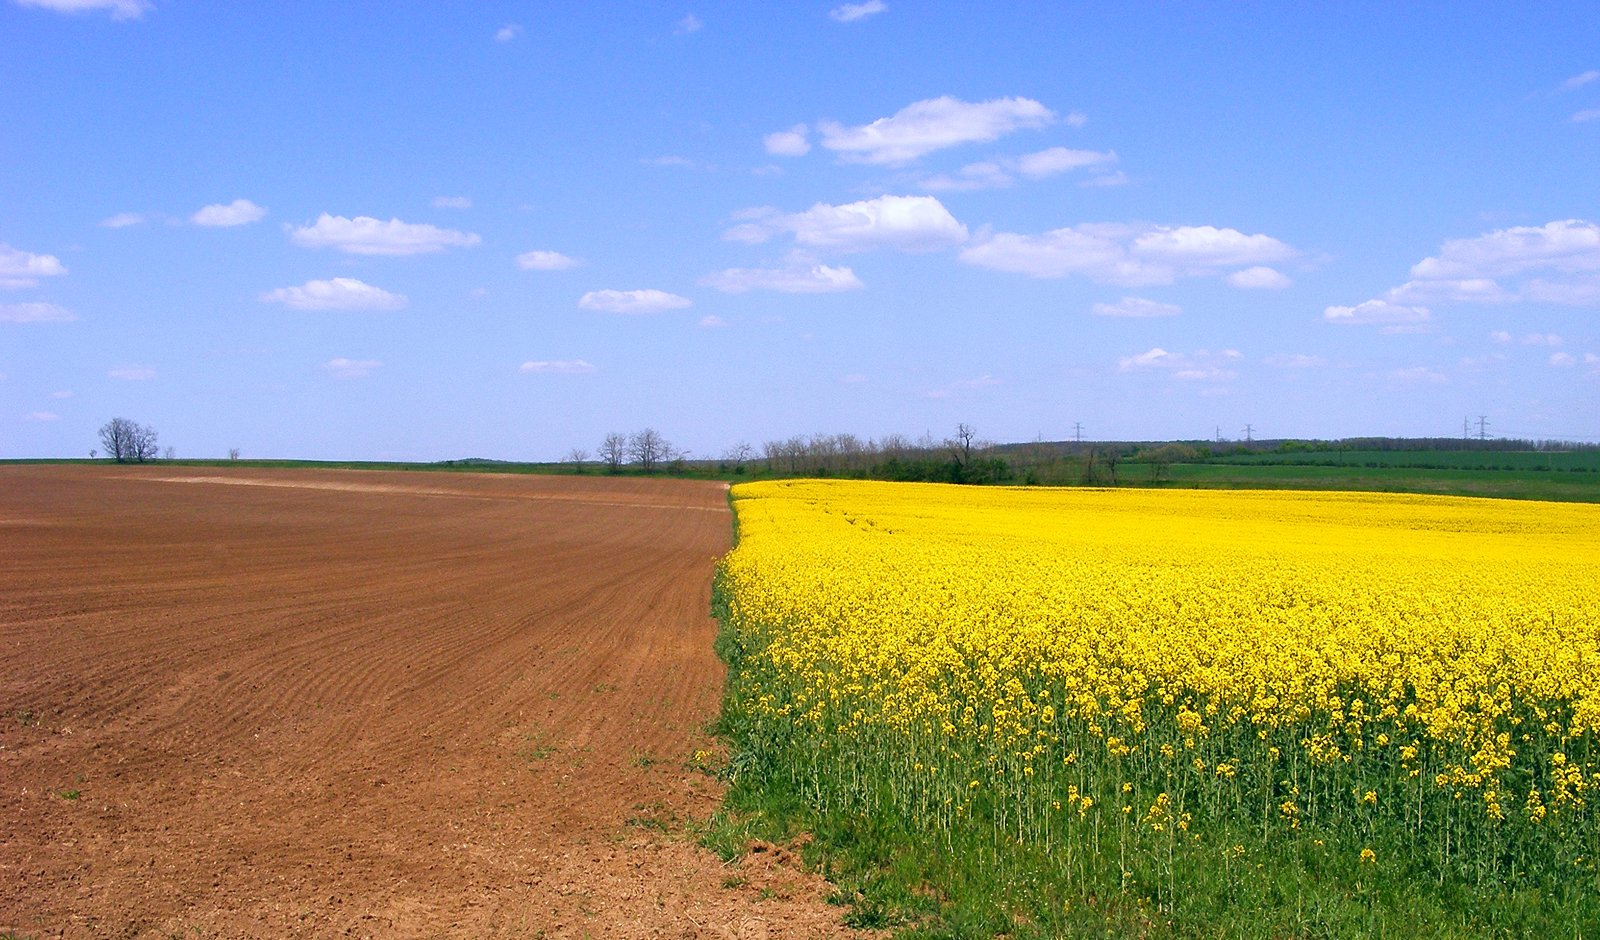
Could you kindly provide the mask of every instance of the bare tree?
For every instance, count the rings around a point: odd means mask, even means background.
[[[605,435],[599,449],[599,458],[606,464],[608,472],[614,474],[619,473],[628,453],[628,437],[620,432],[610,432]]]
[[[232,460],[236,460],[240,459],[241,449],[234,447],[236,448],[230,448],[228,452],[228,459]]]
[[[575,447],[567,455],[567,461],[573,464],[574,471],[580,474],[584,472],[584,466],[590,458],[589,452],[586,449]]]
[[[169,445],[164,450],[163,455],[163,459],[170,461],[176,459],[176,454],[175,447]]]
[[[958,423],[955,437],[946,441],[946,446],[950,449],[953,460],[960,466],[965,467],[970,465],[974,443],[975,431],[971,426],[965,423]]]
[[[646,473],[654,472],[662,461],[670,459],[673,453],[671,445],[654,428],[646,428],[632,435],[627,441],[627,452],[634,462]]]
[[[99,430],[99,435],[106,452],[118,462],[143,462],[157,457],[157,432],[152,428],[124,418],[113,418]]]

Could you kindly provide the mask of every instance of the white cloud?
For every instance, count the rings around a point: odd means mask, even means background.
[[[313,225],[289,228],[293,244],[310,248],[331,248],[350,254],[400,256],[439,252],[451,247],[468,247],[479,244],[482,239],[476,234],[444,229],[428,224],[405,223],[396,218],[384,222],[372,217],[359,216],[353,219],[323,213]]]
[[[837,206],[818,204],[802,213],[786,214],[770,208],[747,210],[734,216],[745,221],[724,233],[725,239],[753,244],[761,243],[782,232],[793,232],[796,243],[809,247],[854,251],[887,248],[910,252],[933,251],[958,245],[967,239],[968,232],[935,197],[927,196],[886,196]]]
[[[1324,359],[1318,356],[1302,354],[1284,354],[1268,357],[1263,361],[1270,366],[1281,368],[1312,368],[1324,364]]]
[[[197,225],[212,227],[232,227],[256,222],[268,214],[267,210],[246,199],[238,199],[229,204],[216,204],[208,205],[195,212],[190,218],[191,222]]]
[[[1178,278],[1216,275],[1222,268],[1295,257],[1299,252],[1267,234],[1248,235],[1233,229],[1208,226],[1165,226],[1088,223],[1035,235],[996,233],[960,253],[963,262],[993,269],[1021,273],[1038,278],[1058,278],[1077,273],[1098,282],[1131,286],[1167,284]]]
[[[1076,150],[1058,146],[1020,157],[1016,162],[1018,171],[1031,179],[1039,179],[1085,167],[1102,167],[1117,161],[1118,157],[1114,151],[1105,152]]]
[[[466,196],[438,196],[431,199],[431,205],[436,208],[467,209],[473,207],[473,200]]]
[[[517,38],[523,31],[523,27],[519,24],[512,23],[501,27],[494,35],[494,40],[499,43],[505,43],[510,42]]]
[[[107,373],[110,378],[126,381],[147,381],[156,378],[156,373],[154,369],[142,366],[131,365],[114,368]]]
[[[1574,90],[1594,82],[1600,79],[1600,70],[1590,70],[1573,76],[1562,83],[1559,90],[1564,92]]]
[[[1413,280],[1387,291],[1384,299],[1401,304],[1475,303],[1505,303],[1517,299],[1490,278],[1460,278],[1462,279]]]
[[[968,143],[988,142],[1018,130],[1042,127],[1058,119],[1055,113],[1036,101],[1024,98],[1008,98],[972,103],[945,96],[912,103],[890,117],[877,119],[870,124],[850,127],[829,121],[818,123],[823,146],[839,154],[845,162],[885,165],[903,165],[934,151]]]
[[[60,276],[67,273],[66,267],[54,256],[33,253],[13,248],[8,244],[0,242],[0,288],[12,289],[36,286],[40,277]]]
[[[1438,253],[1411,266],[1410,280],[1360,307],[1378,304],[1402,308],[1451,303],[1498,304],[1529,301],[1580,306],[1600,306],[1600,226],[1583,219],[1556,220],[1539,227],[1525,226],[1497,230],[1471,238],[1446,240]],[[1329,311],[1359,309],[1330,306]]]
[[[344,379],[365,377],[382,366],[381,360],[359,360],[340,357],[329,360],[323,364],[323,369],[335,377]]]
[[[925,397],[936,399],[952,398],[957,392],[976,390],[995,386],[1003,384],[1001,380],[989,374],[985,374],[976,378],[955,381],[948,386],[926,392]]]
[[[30,413],[26,416],[25,420],[32,422],[51,422],[59,420],[59,415],[53,412],[47,411],[36,411]]]
[[[1350,325],[1410,325],[1419,324],[1429,320],[1432,314],[1427,307],[1401,305],[1378,299],[1373,299],[1354,306],[1328,306],[1323,313],[1326,322]]]
[[[1229,284],[1237,288],[1256,290],[1282,290],[1292,285],[1292,279],[1273,268],[1265,266],[1254,266],[1230,274],[1226,279]]]
[[[1577,361],[1576,357],[1569,353],[1563,352],[1559,352],[1552,354],[1549,358],[1549,365],[1557,367],[1569,367],[1575,365]]]
[[[886,11],[888,7],[884,0],[866,0],[860,3],[846,3],[830,10],[828,16],[836,22],[847,23],[855,22]]]
[[[564,375],[587,374],[597,372],[597,367],[582,359],[576,360],[534,361],[523,362],[518,371],[525,374],[557,374]]]
[[[955,175],[940,174],[926,178],[921,181],[921,186],[931,191],[965,191],[1000,188],[1012,185],[1015,180],[997,161],[986,161],[965,165]]]
[[[716,315],[708,314],[700,319],[697,324],[698,327],[704,329],[714,329],[725,328],[730,325],[728,321],[723,318]]]
[[[1506,344],[1511,342],[1512,338],[1511,334],[1507,331],[1500,330],[1498,331],[1492,331],[1489,335],[1491,341],[1497,344]]]
[[[1124,297],[1117,304],[1097,303],[1092,306],[1092,313],[1099,316],[1134,318],[1149,318],[1175,316],[1182,313],[1181,306],[1138,297]]]
[[[115,229],[135,226],[143,223],[148,219],[142,213],[124,212],[108,217],[97,224],[101,227]]]
[[[58,12],[72,14],[102,10],[109,11],[114,20],[137,19],[154,6],[146,0],[15,0],[20,6],[44,8]]]
[[[539,270],[548,271],[565,270],[582,265],[582,261],[554,251],[540,250],[532,250],[517,256],[516,261],[519,268],[526,270]]]
[[[1564,345],[1564,339],[1560,335],[1551,333],[1542,334],[1533,332],[1522,337],[1521,341],[1522,345],[1540,345],[1555,348]]]
[[[1418,366],[1393,370],[1388,373],[1388,377],[1397,382],[1412,384],[1420,383],[1435,384],[1441,384],[1447,382],[1447,376],[1431,368],[1423,366]]]
[[[28,302],[15,304],[0,304],[0,322],[17,323],[70,322],[79,319],[73,312],[56,304],[39,302]]]
[[[1120,170],[1115,172],[1095,176],[1079,184],[1085,187],[1111,187],[1125,185],[1131,180],[1126,173]]]
[[[645,165],[665,167],[674,167],[688,169],[693,169],[699,166],[696,162],[682,156],[669,154],[655,157],[641,159],[640,162]]]
[[[674,32],[678,35],[685,35],[694,33],[700,31],[704,25],[703,21],[693,14],[691,12],[677,22]]]
[[[762,139],[766,153],[779,156],[800,156],[806,154],[812,148],[808,138],[808,126],[802,122],[786,130],[769,133]]]
[[[1600,109],[1585,109],[1574,113],[1568,120],[1572,123],[1586,123],[1591,121],[1600,120]]]
[[[259,299],[264,302],[282,303],[288,307],[299,310],[396,310],[404,308],[409,300],[403,295],[389,292],[356,279],[335,277],[329,280],[312,280],[300,286],[279,288],[261,295]]]
[[[1125,372],[1154,371],[1167,373],[1176,380],[1188,381],[1223,382],[1237,377],[1237,372],[1227,366],[1243,359],[1242,353],[1232,349],[1226,349],[1217,354],[1204,349],[1187,354],[1170,352],[1160,347],[1153,347],[1146,352],[1118,359],[1118,371]]]
[[[53,400],[63,400],[73,398],[75,393],[70,390],[63,390],[59,391],[53,392],[48,396]]]
[[[729,269],[702,279],[701,283],[726,293],[742,293],[752,290],[770,290],[784,293],[803,294],[829,293],[863,289],[863,285],[850,268],[815,264],[808,268],[758,269]]]
[[[693,304],[688,298],[654,289],[623,291],[609,289],[584,293],[578,303],[579,307],[587,310],[626,314],[648,314],[689,307]]]

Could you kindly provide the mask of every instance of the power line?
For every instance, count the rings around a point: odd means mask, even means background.
[[[1243,430],[1246,436],[1246,442],[1248,443],[1252,442],[1253,425],[1247,424]]]
[[[1074,427],[1074,436],[1075,442],[1081,443],[1082,439],[1082,432],[1083,428],[1081,422],[1075,422]]]
[[[1478,419],[1479,431],[1479,437],[1480,441],[1488,439],[1486,431],[1488,423],[1487,416],[1480,415]]]

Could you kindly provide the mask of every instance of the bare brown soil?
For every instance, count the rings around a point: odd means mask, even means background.
[[[711,573],[731,534],[724,487],[674,481],[294,470],[14,466],[0,468],[0,936],[32,937],[824,937],[849,935],[818,883],[769,850],[727,866],[685,834],[685,821],[707,817],[721,797],[716,779],[701,770],[723,681],[708,613]]]

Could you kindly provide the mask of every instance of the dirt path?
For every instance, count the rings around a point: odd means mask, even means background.
[[[707,816],[720,796],[715,780],[691,766],[719,703],[723,670],[710,651],[709,576],[731,533],[723,487],[670,481],[355,472],[15,466],[0,468],[0,932],[30,937],[306,936],[641,937],[845,936],[838,908],[821,903],[818,884],[782,866],[728,867],[681,836],[681,819]]]

